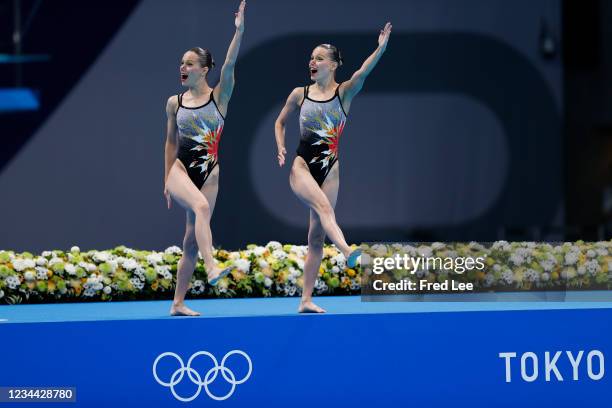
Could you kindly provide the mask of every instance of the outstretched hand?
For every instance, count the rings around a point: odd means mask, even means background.
[[[285,159],[286,149],[284,148],[280,148],[282,149],[279,149],[277,157],[278,158],[279,166],[281,166],[282,167],[285,163]]]
[[[378,44],[381,49],[385,50],[389,39],[392,27],[391,23],[387,22],[383,29],[380,32],[378,39]]]
[[[246,4],[246,0],[242,0],[239,6],[238,10],[235,14],[235,25],[237,30],[242,31],[244,30],[244,12]]]

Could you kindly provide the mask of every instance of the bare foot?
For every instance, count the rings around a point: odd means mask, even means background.
[[[171,308],[170,312],[171,316],[198,316],[202,315],[200,313],[189,308],[183,304],[181,305],[173,305]]]
[[[215,267],[212,271],[211,273],[207,273],[207,275],[208,283],[213,286],[216,286],[219,280],[226,276],[230,273],[232,268],[228,267],[224,269],[217,268]]]
[[[308,302],[301,302],[299,307],[298,310],[299,313],[326,313],[326,310],[318,306],[311,301],[306,301]]]

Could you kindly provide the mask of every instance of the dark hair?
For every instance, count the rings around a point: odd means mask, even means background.
[[[331,51],[331,59],[339,64],[337,65],[340,66],[343,64],[343,59],[341,54],[339,50],[334,45],[328,44],[321,44],[316,47],[320,47],[325,49],[329,51]]]
[[[200,47],[195,47],[188,50],[189,51],[193,52],[198,55],[198,60],[201,66],[204,67],[208,67],[210,71],[215,65],[212,55],[208,49],[204,49]]]

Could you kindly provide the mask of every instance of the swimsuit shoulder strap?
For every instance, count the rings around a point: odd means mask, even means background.
[[[176,110],[175,115],[177,114],[179,109],[182,105],[182,99],[183,93],[181,93],[177,95],[178,101],[178,105]]]
[[[307,98],[308,97],[309,85],[305,85],[307,86],[304,86],[304,93],[302,102],[300,106],[302,105]]]

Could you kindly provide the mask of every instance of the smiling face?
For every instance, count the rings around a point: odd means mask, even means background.
[[[208,67],[203,67],[200,62],[199,56],[195,52],[191,51],[187,51],[183,56],[181,61],[180,68],[180,76],[181,84],[186,87],[194,87],[199,80],[205,78],[206,75],[209,69]]]
[[[333,61],[330,50],[328,50],[322,47],[318,47],[313,50],[310,60],[309,65],[310,78],[314,81],[327,78],[330,75],[334,75],[335,71],[338,66],[337,62]]]

